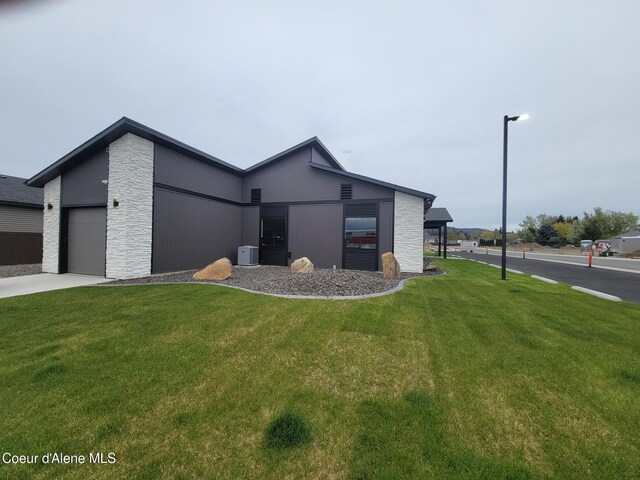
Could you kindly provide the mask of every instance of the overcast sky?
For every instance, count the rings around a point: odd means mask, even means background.
[[[221,2],[205,1],[39,0],[13,3],[0,10],[0,173],[29,178],[124,115],[233,164],[245,168],[310,137],[317,135],[347,170],[435,194],[435,206],[447,207],[457,227],[497,227],[501,221],[502,123],[504,114],[531,113],[531,120],[509,126],[509,227],[514,228],[527,214],[579,214],[596,206],[640,214],[640,2],[636,0],[460,1],[235,1]]]

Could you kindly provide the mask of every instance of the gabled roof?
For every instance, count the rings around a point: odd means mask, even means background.
[[[131,133],[184,154],[232,173],[242,174],[243,170],[224,161],[201,151],[161,133],[131,119],[124,117],[119,120],[63,157],[28,180],[26,185],[37,187],[42,187],[48,182],[81,162],[94,153],[106,147],[126,133]]]
[[[107,147],[111,143],[127,133],[131,133],[195,159],[240,176],[245,176],[274,163],[306,148],[313,147],[332,165],[330,167],[310,161],[309,166],[316,169],[373,184],[423,198],[427,209],[436,198],[434,195],[345,171],[343,167],[317,137],[313,137],[250,167],[245,170],[235,166],[172,138],[126,117],[122,118],[25,182],[29,186],[42,188],[47,183],[66,171],[74,167],[95,153]]]
[[[412,189],[361,175],[315,163],[310,162],[309,165],[311,168],[338,175],[348,178],[358,180],[376,185],[394,190],[411,195],[420,197],[430,201],[431,203],[435,200],[436,196],[432,194]]]
[[[640,235],[640,230],[631,230],[629,231],[611,238],[617,238],[615,239],[622,238],[630,238],[639,237]]]
[[[275,162],[291,155],[310,146],[316,148],[329,163],[333,165],[334,168],[344,171],[344,168],[322,143],[318,138],[315,136],[307,140],[286,150],[264,160],[244,170],[245,174],[252,173]]]
[[[41,189],[27,186],[26,179],[22,178],[5,175],[0,175],[0,204],[28,207],[34,207],[43,208],[43,201],[44,193]]]
[[[440,207],[432,207],[426,212],[424,220],[426,222],[453,222],[453,219],[446,208]]]

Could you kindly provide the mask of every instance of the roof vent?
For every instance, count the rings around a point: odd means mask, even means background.
[[[352,199],[352,184],[341,184],[341,188],[340,199],[343,200],[348,200]]]

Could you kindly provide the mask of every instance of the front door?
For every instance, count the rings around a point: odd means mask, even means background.
[[[260,263],[264,265],[275,265],[288,266],[287,220],[287,211],[286,207],[277,207],[265,208],[261,208],[260,231]]]

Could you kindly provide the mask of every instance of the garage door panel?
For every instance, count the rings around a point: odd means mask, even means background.
[[[106,237],[106,208],[100,208],[75,208],[69,209],[68,220],[68,246],[67,269],[68,273],[76,273],[96,275],[105,275]]]

